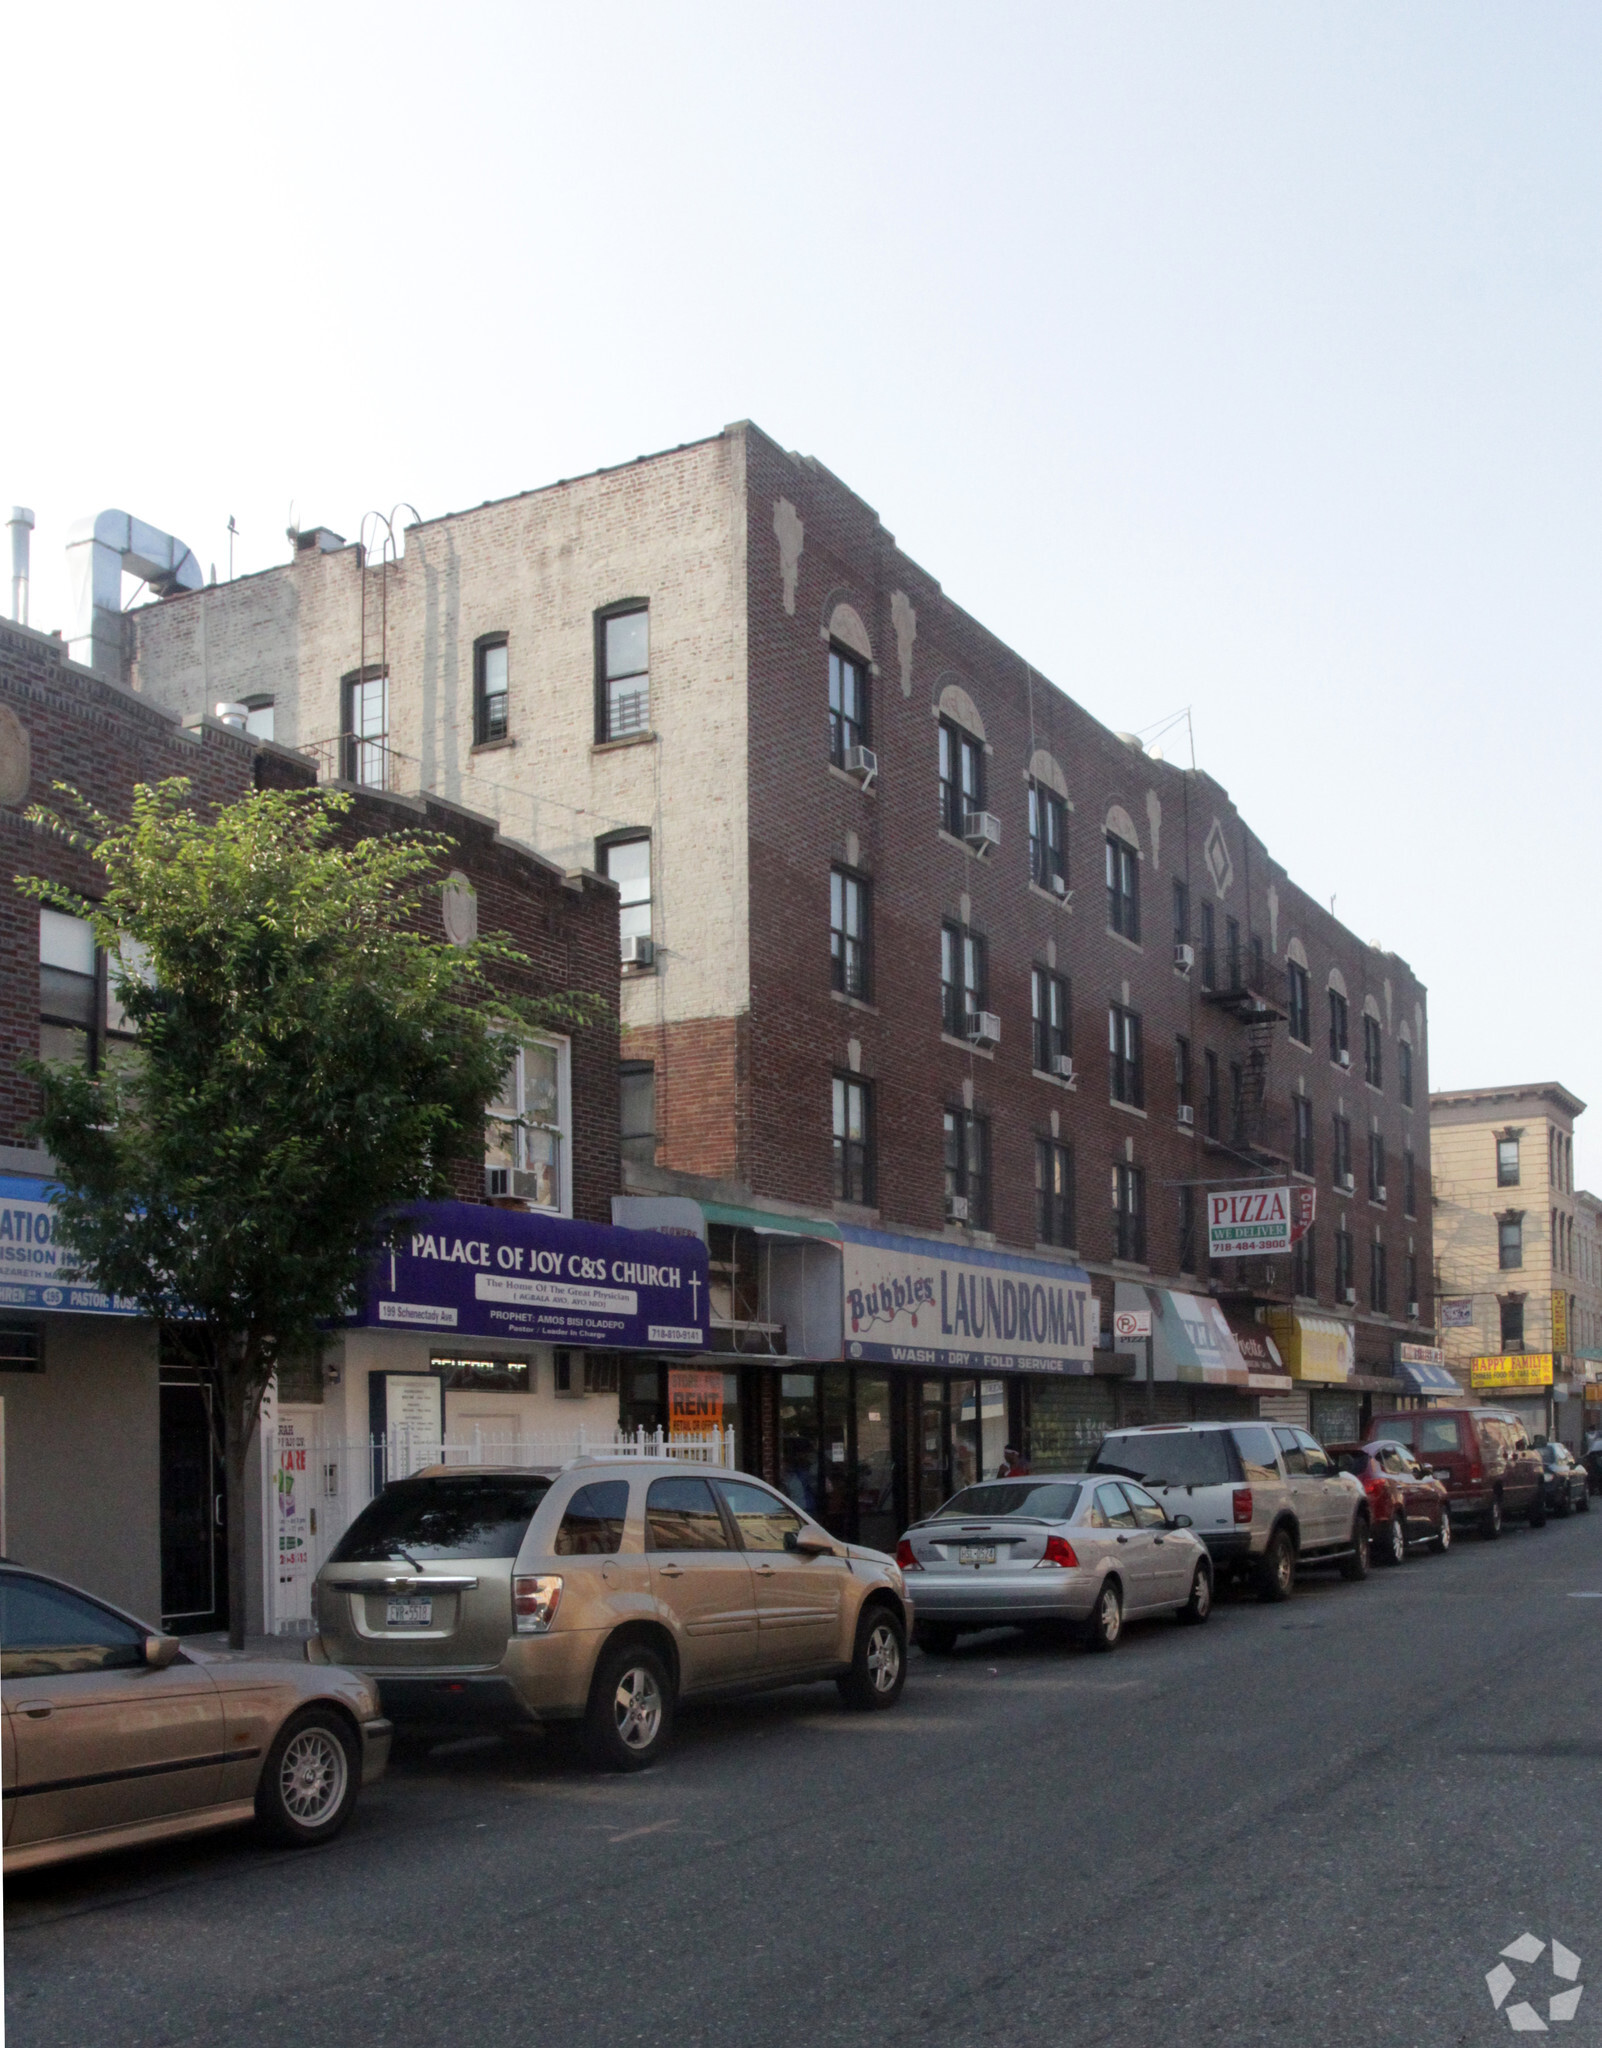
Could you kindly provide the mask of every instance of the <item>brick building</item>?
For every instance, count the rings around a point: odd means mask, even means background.
[[[156,1330],[103,1295],[57,1280],[47,1198],[52,1163],[28,1138],[38,1092],[19,1064],[38,1055],[98,1062],[119,1035],[120,1013],[88,925],[39,907],[9,885],[16,875],[49,875],[93,900],[101,885],[93,862],[23,816],[29,804],[56,804],[55,784],[68,783],[109,816],[125,813],[135,783],[187,776],[198,805],[233,801],[257,786],[311,786],[316,771],[303,756],[209,717],[183,723],[174,712],[68,660],[60,639],[0,624],[0,1336],[0,1548],[177,1627],[205,1627],[225,1620],[216,1502],[221,1486],[208,1418],[210,1391],[162,1351]],[[449,879],[425,903],[424,918],[459,940],[478,928],[507,934],[534,964],[521,993],[580,989],[602,999],[607,1013],[592,1026],[529,1040],[513,1073],[524,1123],[515,1158],[504,1125],[492,1128],[489,1165],[464,1172],[459,1195],[610,1228],[610,1202],[618,1184],[617,889],[592,873],[568,874],[456,803],[359,789],[343,830],[350,839],[407,828],[443,835]],[[325,1365],[277,1388],[270,1419],[352,1440],[368,1434],[374,1385],[391,1376],[436,1387],[442,1428],[457,1436],[492,1418],[524,1432],[582,1421],[608,1428],[616,1397],[561,1378],[552,1345],[507,1340],[485,1348],[398,1329],[353,1328],[331,1342]],[[576,1396],[578,1407],[552,1408],[558,1394]]]
[[[1073,1461],[1121,1413],[1274,1412],[1328,1432],[1355,1429],[1368,1393],[1395,1394],[1397,1346],[1431,1347],[1426,993],[1402,959],[1364,944],[1292,883],[1211,776],[1170,764],[1105,728],[955,604],[839,479],[743,423],[703,442],[411,528],[388,569],[325,531],[300,535],[287,565],[134,613],[129,661],[135,687],[194,716],[225,697],[354,777],[435,791],[489,813],[563,863],[591,860],[621,886],[624,1214],[704,1235],[712,1254],[717,1346],[746,1453],[853,1533],[882,1541],[921,1502],[1023,1438],[1036,1460]],[[1316,1190],[1317,1222],[1291,1254],[1208,1264],[1205,1223],[1209,1191],[1285,1182]],[[1151,1306],[1157,1317],[1153,1359],[1110,1342],[1115,1309]],[[623,1384],[624,1419],[659,1417],[671,1391],[664,1374],[642,1370]],[[1035,1341],[1034,1307],[1006,1328],[1008,1275],[1018,1301],[1044,1304],[1059,1281],[1066,1322]],[[1004,1327],[946,1320],[983,1279]],[[1072,1334],[1078,1288],[1095,1296],[1084,1338]]]

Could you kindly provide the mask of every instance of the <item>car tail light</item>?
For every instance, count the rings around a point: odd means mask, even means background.
[[[521,1635],[546,1633],[554,1621],[561,1599],[564,1580],[559,1576],[543,1576],[515,1576],[513,1580],[513,1602],[516,1632]]]
[[[1371,1476],[1362,1482],[1364,1490],[1370,1500],[1376,1507],[1382,1504],[1389,1505],[1389,1490],[1384,1478],[1376,1476]]]
[[[914,1553],[909,1540],[903,1537],[898,1543],[895,1554],[895,1562],[903,1571],[923,1569]]]
[[[1036,1568],[1047,1566],[1070,1569],[1078,1569],[1079,1561],[1069,1540],[1052,1534],[1046,1540],[1044,1555]]]
[[[1250,1487],[1242,1487],[1234,1490],[1232,1497],[1232,1510],[1234,1524],[1250,1524],[1253,1517],[1253,1497]]]

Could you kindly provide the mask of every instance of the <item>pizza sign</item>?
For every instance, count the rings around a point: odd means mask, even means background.
[[[1208,1193],[1208,1245],[1211,1258],[1285,1253],[1304,1236],[1314,1221],[1315,1191],[1312,1187],[1274,1185]]]

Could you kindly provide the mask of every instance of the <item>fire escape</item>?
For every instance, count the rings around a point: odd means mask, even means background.
[[[1282,1117],[1270,1109],[1267,1098],[1268,1069],[1276,1027],[1288,1019],[1282,973],[1254,954],[1250,961],[1236,964],[1227,977],[1227,985],[1204,991],[1203,1001],[1235,1019],[1244,1029],[1244,1050],[1238,1099],[1229,1105],[1229,1115],[1218,1136],[1206,1139],[1208,1150],[1230,1154],[1257,1173],[1278,1173],[1289,1165],[1288,1133]]]

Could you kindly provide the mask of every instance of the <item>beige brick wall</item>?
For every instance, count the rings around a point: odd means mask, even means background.
[[[1548,1180],[1550,1134],[1573,1135],[1571,1123],[1544,1107],[1502,1103],[1489,1117],[1432,1116],[1431,1139],[1435,1195],[1435,1246],[1442,1298],[1474,1297],[1475,1323],[1471,1329],[1445,1329],[1440,1336],[1451,1366],[1466,1370],[1471,1357],[1501,1350],[1499,1296],[1524,1293],[1524,1348],[1535,1353],[1553,1350],[1552,1290],[1560,1285],[1571,1292],[1575,1281],[1566,1271],[1553,1272],[1551,1213],[1567,1220],[1576,1214],[1576,1197]],[[1511,1210],[1523,1210],[1523,1265],[1513,1271],[1499,1266],[1498,1217]],[[1497,1186],[1496,1136],[1511,1125],[1520,1128],[1520,1185]],[[1577,1335],[1571,1331],[1568,1349],[1577,1348]]]

